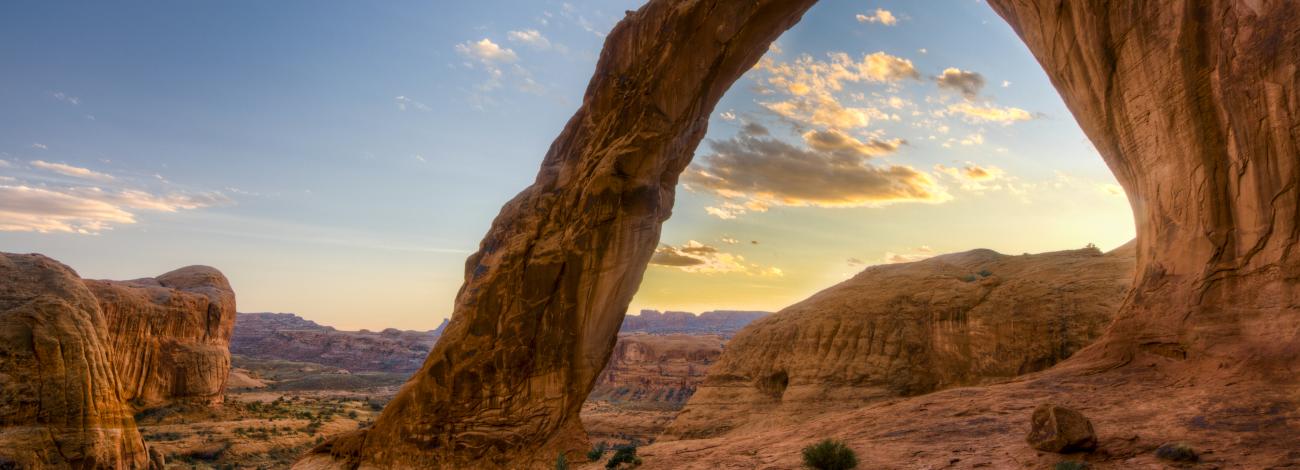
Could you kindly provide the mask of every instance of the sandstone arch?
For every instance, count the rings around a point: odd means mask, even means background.
[[[704,134],[707,118],[720,96],[815,0],[653,0],[623,20],[609,35],[583,104],[548,151],[536,181],[503,208],[476,254],[467,261],[466,282],[458,296],[452,322],[420,372],[411,379],[371,429],[331,440],[317,449],[301,466],[418,466],[456,468],[542,465],[561,451],[579,449],[583,440],[577,410],[614,344],[616,330],[671,208],[676,180]],[[1120,368],[1150,357],[1164,358],[1160,373],[1213,383],[1215,377],[1265,378],[1293,390],[1300,347],[1300,270],[1296,258],[1300,131],[1300,71],[1300,4],[1285,0],[989,0],[1026,43],[1131,198],[1138,234],[1138,278],[1114,325],[1101,341],[1047,375],[1047,381]],[[1138,379],[1156,372],[1125,370]]]

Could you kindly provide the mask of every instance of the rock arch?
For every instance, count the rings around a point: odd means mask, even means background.
[[[585,441],[577,412],[615,343],[617,329],[671,210],[677,180],[704,134],[709,114],[720,97],[816,0],[652,0],[619,23],[608,37],[582,105],[549,149],[535,183],[506,204],[466,268],[466,281],[458,295],[451,324],[427,360],[370,429],[328,440],[298,466],[480,468],[544,466],[559,452],[582,449]],[[1300,3],[1284,0],[988,0],[1026,43],[1129,195],[1138,231],[1138,278],[1113,327],[1101,340],[1043,378],[1107,373],[1146,357],[1167,358],[1165,374],[1197,375],[1201,381],[1219,377],[1264,377],[1293,388],[1300,351],[1300,260],[1293,252],[1299,237],[1300,121]]]

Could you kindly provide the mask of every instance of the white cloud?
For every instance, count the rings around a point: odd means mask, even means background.
[[[947,176],[958,182],[962,189],[977,192],[981,191],[1009,189],[1013,192],[1017,190],[1014,179],[1009,179],[1004,170],[995,166],[983,166],[968,161],[963,167],[950,167],[940,164],[935,165],[936,172]]]
[[[857,21],[864,23],[877,23],[888,26],[892,26],[898,23],[898,18],[891,12],[887,10],[878,8],[872,15],[857,14],[856,17]]]
[[[44,150],[48,149],[48,146],[44,144],[40,143],[35,143],[31,144],[31,148],[37,149]]]
[[[79,105],[81,100],[77,97],[69,95],[63,92],[55,92],[51,95],[56,99],[72,105]]]
[[[485,38],[475,42],[468,42],[456,45],[455,48],[457,52],[468,57],[476,59],[486,64],[495,63],[508,63],[516,61],[518,57],[514,51],[508,48],[503,48],[489,39]]]
[[[550,49],[552,45],[550,41],[538,31],[534,29],[528,29],[521,31],[509,31],[507,36],[510,41],[522,43],[541,50]]]
[[[34,160],[30,162],[33,167],[69,176],[88,180],[101,181],[111,181],[115,178],[108,174],[97,172],[86,168],[69,165],[61,163],[53,163],[40,160]]]
[[[733,121],[738,118],[735,113],[731,111],[726,111],[719,114],[720,118],[727,121]]]
[[[428,111],[432,109],[423,103],[414,100],[405,96],[398,96],[394,98],[397,106],[400,111],[404,111],[408,109],[413,109],[423,111]]]
[[[1025,121],[1033,119],[1034,115],[1023,109],[1012,107],[999,107],[995,105],[980,106],[966,102],[962,102],[948,106],[947,110],[949,114],[962,114],[969,120],[995,122],[1006,124],[1019,121]]]
[[[0,185],[0,231],[57,232],[92,234],[108,229],[115,225],[133,224],[137,221],[132,210],[142,210],[162,212],[173,212],[229,203],[229,199],[220,193],[208,193],[190,194],[183,193],[153,194],[138,190],[108,190],[92,187],[57,189],[19,185]]]

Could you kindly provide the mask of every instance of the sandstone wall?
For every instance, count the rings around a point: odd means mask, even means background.
[[[0,254],[0,468],[143,468],[148,462],[145,446],[120,392],[121,384],[112,362],[109,342],[105,340],[108,324],[93,294],[70,268],[41,255]]]
[[[230,367],[229,343],[235,320],[235,296],[226,278],[218,270],[204,266],[189,266],[152,278],[123,281],[88,280],[84,281],[97,300],[108,327],[106,339],[109,353],[123,389],[123,399],[137,408],[148,408],[176,401],[190,401],[209,404],[221,402]]]
[[[948,387],[988,383],[1044,369],[1076,353],[1100,336],[1123,300],[1133,275],[1134,253],[1131,244],[1104,255],[1095,248],[1011,257],[987,249],[944,255],[912,263],[872,266],[850,279],[757,322],[738,333],[702,385],[666,433],[666,439],[711,437],[741,426],[790,426],[812,415],[855,408],[874,401],[921,394]]]

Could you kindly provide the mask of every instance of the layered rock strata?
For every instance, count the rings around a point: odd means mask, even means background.
[[[666,434],[665,438],[698,438],[718,435],[740,426],[792,425],[817,414],[855,408],[875,401],[927,393],[944,388],[993,382],[1044,369],[1078,352],[1102,334],[1124,297],[1133,276],[1134,250],[1130,244],[1104,255],[1095,248],[1011,257],[986,249],[938,256],[918,262],[872,266],[852,278],[749,326],[737,335]]]
[[[226,278],[214,268],[203,266],[189,266],[156,277],[124,281],[88,280],[84,281],[97,300],[108,327],[106,338],[109,354],[123,389],[123,398],[136,408],[147,408],[182,401],[210,404],[220,403],[230,369],[229,344],[236,317],[234,292]]]
[[[123,386],[113,365],[111,346],[106,337],[108,323],[96,298],[72,269],[42,255],[0,254],[0,468],[142,468],[148,465],[148,453],[121,392]]]

